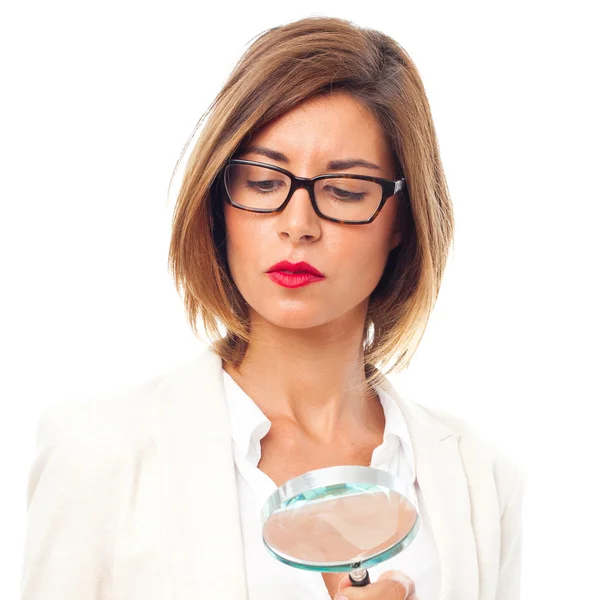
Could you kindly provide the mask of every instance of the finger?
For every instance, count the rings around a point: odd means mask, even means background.
[[[409,599],[411,595],[415,594],[415,586],[414,582],[407,574],[402,571],[398,570],[392,570],[384,572],[377,580],[378,581],[392,580],[400,582],[406,590],[406,600],[410,600]]]
[[[350,587],[352,587],[352,584],[350,578],[348,574],[346,574],[340,581],[338,586],[338,590],[337,591],[339,592],[344,589]]]

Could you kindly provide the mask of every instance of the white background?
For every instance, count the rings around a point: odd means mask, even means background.
[[[1,80],[0,139],[1,374],[0,465],[2,482],[0,520],[0,597],[17,598],[26,523],[25,490],[39,412],[50,403],[137,382],[199,352],[202,344],[192,336],[166,267],[170,219],[175,193],[166,194],[170,178],[185,141],[252,37],[270,27],[310,15],[339,16],[394,36],[416,62],[428,93],[456,215],[456,242],[440,297],[421,347],[408,370],[397,378],[401,391],[415,400],[459,414],[515,456],[527,470],[523,580],[523,598],[591,598],[597,591],[599,518],[597,416],[598,390],[598,234],[599,212],[598,25],[588,4],[567,2],[330,2],[319,0],[232,3],[120,2],[22,2],[2,7],[0,31]]]

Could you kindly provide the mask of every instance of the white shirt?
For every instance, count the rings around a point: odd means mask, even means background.
[[[258,468],[261,455],[261,440],[269,431],[271,422],[254,402],[223,369],[225,395],[229,411],[245,560],[248,600],[331,600],[321,573],[301,570],[285,565],[270,555],[263,544],[260,515],[263,504],[277,487],[271,478]],[[385,426],[382,444],[373,450],[371,467],[388,471],[399,476],[406,486],[404,494],[416,507],[421,520],[418,533],[410,545],[398,555],[369,569],[370,578],[373,583],[384,571],[401,570],[414,580],[418,600],[438,600],[440,571],[439,558],[432,534],[422,495],[417,481],[411,440],[402,412],[394,400],[383,389],[376,387],[385,416]]]

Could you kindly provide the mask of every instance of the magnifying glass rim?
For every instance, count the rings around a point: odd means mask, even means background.
[[[352,571],[357,566],[372,566],[396,554],[394,550],[402,551],[415,537],[420,525],[420,519],[416,509],[404,495],[404,487],[400,479],[392,473],[371,467],[367,467],[360,465],[340,465],[313,470],[300,475],[284,483],[271,494],[263,506],[261,514],[261,526],[279,508],[287,501],[305,492],[315,488],[343,484],[352,484],[381,485],[400,494],[415,511],[415,524],[404,538],[365,560],[356,563],[340,562],[322,562],[318,563],[300,560],[275,551],[267,544],[263,537],[263,542],[268,551],[276,558],[285,563],[300,568],[304,567],[308,570],[334,570],[341,568]],[[389,556],[376,560],[389,552]]]

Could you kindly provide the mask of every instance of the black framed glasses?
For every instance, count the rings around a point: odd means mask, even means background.
[[[353,174],[325,174],[310,178],[298,177],[289,171],[277,166],[244,159],[230,159],[225,164],[221,172],[222,181],[227,201],[233,206],[240,209],[260,213],[273,213],[283,211],[296,190],[302,188],[308,191],[313,208],[319,217],[331,221],[346,224],[369,224],[375,219],[389,198],[399,192],[405,190],[406,183],[404,177],[396,181],[377,177]]]

